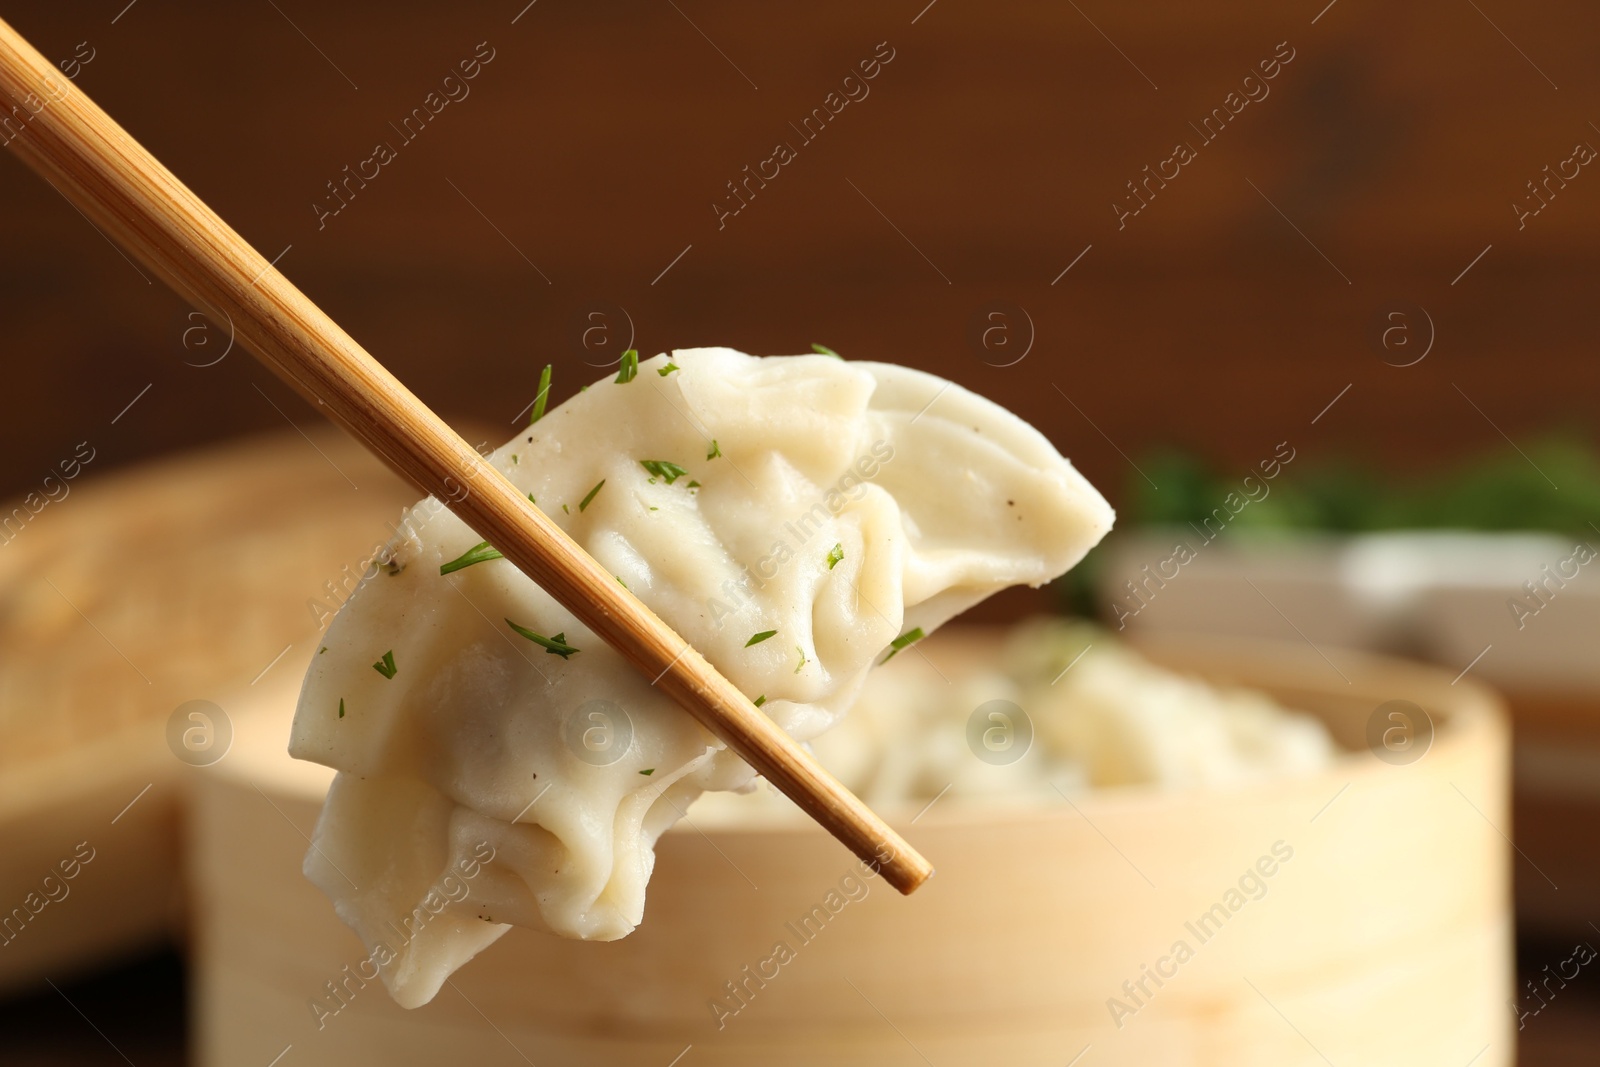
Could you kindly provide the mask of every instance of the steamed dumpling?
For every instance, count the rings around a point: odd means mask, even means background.
[[[596,382],[498,449],[490,461],[588,551],[798,740],[819,735],[849,707],[873,662],[999,589],[1051,580],[1077,562],[1111,526],[1110,506],[1039,433],[996,405],[944,380],[908,368],[814,356],[756,358],[726,349],[691,349],[644,361],[630,380]],[[383,561],[334,619],[304,684],[289,751],[337,769],[305,868],[367,945],[392,995],[405,1007],[427,1003],[450,973],[516,923],[589,940],[621,938],[640,922],[657,839],[703,791],[745,788],[754,772],[505,559],[492,559],[439,573],[481,542],[473,531],[430,498],[407,515]]]
[[[866,802],[877,808],[922,804],[948,792],[944,805],[1050,803],[1085,790],[1135,785],[1169,789],[1232,787],[1271,777],[1310,774],[1328,767],[1339,752],[1326,726],[1314,716],[1284,707],[1264,692],[1218,685],[1162,667],[1097,625],[1056,619],[1039,619],[1009,627],[967,671],[941,666],[942,678],[928,671],[873,671],[845,720],[812,743],[816,759]],[[975,757],[968,731],[974,710],[996,701],[1010,702],[1028,723],[1022,748],[991,761]],[[758,814],[804,815],[773,789],[749,797],[707,796],[698,801],[692,815],[723,820]]]

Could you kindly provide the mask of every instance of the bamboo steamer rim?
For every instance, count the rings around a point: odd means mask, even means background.
[[[1129,639],[1128,646],[1163,667],[1219,687],[1249,689],[1266,693],[1289,710],[1325,721],[1398,697],[1421,705],[1434,722],[1433,741],[1423,759],[1451,759],[1481,747],[1506,729],[1503,701],[1489,686],[1464,678],[1452,684],[1444,669],[1379,654],[1323,647],[1352,681],[1343,687],[1319,653],[1299,641],[1177,633]],[[1280,803],[1286,793],[1320,794],[1397,770],[1366,751],[1336,742],[1337,754],[1329,765],[1309,773],[1267,774],[1234,784],[1169,787],[1148,783],[1089,788],[1071,800],[1089,814],[1153,812],[1199,798],[1255,803]],[[895,825],[906,826],[916,817],[918,829],[992,826],[997,820],[1046,824],[1062,819],[1064,808],[1024,796],[966,799],[952,795],[924,813],[928,796],[877,806],[878,813]],[[277,743],[251,757],[224,760],[211,771],[233,778],[270,781],[273,788],[320,798],[334,772],[319,765],[288,761]],[[734,813],[695,814],[690,825],[678,820],[667,833],[775,836],[788,839],[822,832],[796,811],[762,809]],[[921,645],[955,672],[992,659],[1011,627],[1004,624],[956,624],[935,632]],[[282,681],[260,701],[264,727],[285,737],[298,690]],[[1348,710],[1328,711],[1330,699],[1351,704]]]
[[[1466,677],[1452,683],[1443,668],[1382,654],[1322,646],[1320,652],[1300,641],[1173,632],[1131,636],[1125,643],[1157,665],[1214,686],[1262,691],[1289,711],[1312,716],[1327,724],[1337,713],[1326,710],[1329,699],[1369,704],[1373,710],[1387,700],[1404,699],[1420,705],[1435,726],[1430,750],[1420,759],[1453,759],[1484,746],[1507,729],[1505,703],[1494,688]],[[1329,765],[1310,773],[1265,774],[1237,784],[1166,787],[1153,782],[1089,788],[1072,801],[1089,813],[1149,812],[1199,797],[1278,802],[1288,789],[1315,794],[1399,770],[1360,748],[1351,748],[1335,740],[1337,755]],[[918,827],[984,827],[997,821],[1050,823],[1062,818],[1062,808],[1021,797],[965,801],[953,795],[918,817]],[[921,645],[935,654],[958,646],[969,661],[992,660],[1011,628],[1008,624],[956,624],[935,632]],[[807,835],[815,830],[791,814],[761,812],[734,818],[696,819],[701,830],[720,834]],[[895,825],[905,825],[921,813],[931,798],[919,796],[896,804],[877,804],[879,814]],[[1322,654],[1331,654],[1351,680],[1344,694],[1333,686],[1306,680],[1333,675]],[[668,833],[698,831],[679,822]]]

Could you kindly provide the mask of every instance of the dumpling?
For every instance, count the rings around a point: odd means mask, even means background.
[[[1270,777],[1308,774],[1327,768],[1339,752],[1326,726],[1314,716],[1284,707],[1261,691],[1221,686],[1163,667],[1093,624],[1040,618],[1009,627],[968,671],[872,672],[846,719],[813,743],[815,757],[863,800],[874,806],[928,802],[948,789],[964,803],[1052,803],[1090,788],[1145,785],[1168,789],[1231,787]],[[994,700],[1013,703],[1027,722],[1023,748],[999,752],[995,762],[974,758],[966,727],[975,709]],[[760,813],[801,814],[782,794],[764,788],[757,797],[703,797],[692,813],[727,820],[760,805]]]
[[[819,735],[849,707],[871,666],[998,589],[1049,581],[1078,561],[1111,527],[1110,506],[1034,428],[965,389],[914,369],[816,356],[759,358],[718,348],[675,351],[581,391],[491,454],[493,464],[797,740]],[[703,791],[747,788],[754,771],[431,497],[407,514],[380,563],[333,620],[303,686],[289,751],[337,770],[304,868],[366,944],[392,996],[408,1008],[428,1002],[451,973],[515,923],[587,940],[622,938],[640,922],[657,839]]]

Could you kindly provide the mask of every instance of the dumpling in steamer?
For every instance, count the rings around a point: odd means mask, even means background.
[[[727,349],[690,349],[644,361],[629,381],[603,381],[574,396],[496,451],[491,462],[796,739],[815,737],[849,707],[872,664],[1000,588],[1047,582],[1075,564],[1111,526],[1112,509],[1041,434],[999,407],[942,379],[902,367],[813,356],[756,358]],[[337,769],[305,868],[365,943],[396,1001],[410,1008],[428,1002],[451,973],[515,923],[588,940],[622,938],[640,922],[656,840],[703,791],[746,787],[754,772],[510,563],[480,549],[474,532],[430,497],[408,514],[384,559],[333,620],[304,684],[289,751]]]

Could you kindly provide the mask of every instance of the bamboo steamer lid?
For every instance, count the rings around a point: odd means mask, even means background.
[[[164,937],[180,914],[179,797],[198,771],[168,747],[168,721],[181,703],[242,691],[271,664],[259,684],[296,678],[321,629],[308,603],[334,601],[416,494],[340,433],[272,434],[102,476],[89,467],[61,500],[51,503],[0,549],[0,841],[0,913],[9,917],[0,949],[0,990],[38,982]]]

